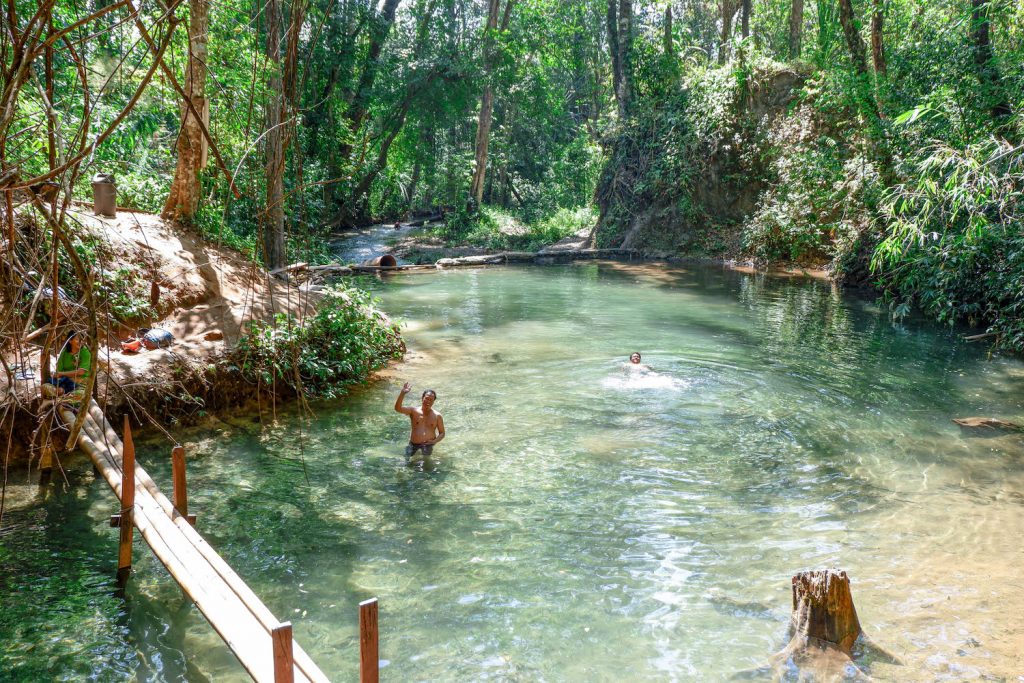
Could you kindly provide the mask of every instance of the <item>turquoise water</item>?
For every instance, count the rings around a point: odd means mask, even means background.
[[[1024,423],[1020,389],[1024,366],[922,321],[894,324],[872,302],[841,294],[823,283],[765,278],[714,269],[585,263],[569,266],[447,271],[367,281],[391,316],[403,321],[410,352],[406,360],[339,404],[315,405],[313,417],[288,408],[262,427],[249,416],[229,416],[181,434],[189,455],[189,484],[199,529],[277,615],[294,623],[295,638],[335,681],[356,680],[358,657],[356,604],[369,597],[380,598],[382,678],[389,681],[719,681],[760,666],[786,642],[791,576],[799,570],[834,565],[849,571],[861,621],[871,638],[904,661],[901,667],[867,655],[858,663],[879,680],[1016,680],[1024,672],[1020,535],[1024,528],[1024,446],[1019,436],[969,437],[950,418],[986,414]],[[137,567],[124,599],[115,591],[116,533],[105,522],[115,505],[109,490],[81,457],[67,463],[69,482],[40,489],[22,468],[11,470],[0,546],[0,677],[6,680],[245,680],[245,673],[143,544],[136,543]],[[402,455],[409,423],[391,407],[403,381],[435,390],[449,433],[425,467],[408,467]],[[169,490],[169,443],[153,440],[140,447],[140,462]],[[635,376],[621,365],[637,349],[657,374]]]

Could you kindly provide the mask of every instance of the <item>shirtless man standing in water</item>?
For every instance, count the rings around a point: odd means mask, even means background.
[[[442,416],[431,408],[437,398],[434,390],[428,389],[423,392],[421,408],[407,407],[403,405],[404,398],[411,388],[410,383],[405,382],[398,396],[394,407],[395,411],[409,416],[411,421],[411,432],[410,441],[405,451],[406,457],[411,457],[419,450],[427,457],[431,455],[433,446],[445,437],[445,431]]]

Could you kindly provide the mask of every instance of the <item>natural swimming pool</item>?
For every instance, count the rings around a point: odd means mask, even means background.
[[[895,324],[872,302],[841,294],[823,283],[774,279],[706,268],[586,262],[568,266],[460,270],[367,281],[389,314],[406,322],[409,358],[338,405],[318,405],[311,421],[285,410],[276,425],[261,429],[247,415],[188,432],[190,506],[200,515],[199,529],[280,618],[293,621],[296,639],[334,680],[354,680],[357,666],[356,602],[379,597],[384,681],[718,681],[762,663],[785,643],[790,575],[805,568],[836,565],[849,571],[861,623],[870,636],[906,662],[902,668],[876,662],[871,672],[882,680],[957,680],[984,675],[1013,680],[1024,668],[1024,598],[1019,588],[1024,522],[1024,451],[1019,435],[969,439],[949,418],[985,414],[1021,422],[1020,361],[988,358],[985,348],[960,341],[956,333],[918,321]],[[71,487],[40,490],[20,471],[12,471],[0,548],[0,672],[14,680],[245,680],[239,665],[142,544],[126,601],[113,594],[117,534],[106,525],[114,500],[85,460],[71,462]],[[391,409],[404,380],[435,389],[449,434],[427,471],[406,467],[402,455],[409,422]],[[169,444],[154,442],[140,450],[140,462],[169,488]],[[660,374],[638,381],[620,367],[634,349]]]

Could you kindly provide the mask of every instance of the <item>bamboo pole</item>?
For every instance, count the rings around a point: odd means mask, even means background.
[[[124,586],[131,572],[132,556],[133,525],[132,520],[135,501],[135,455],[128,417],[124,418],[124,445],[122,461],[122,471],[120,533],[117,578],[119,584]]]
[[[294,683],[294,671],[292,627],[290,622],[283,622],[272,630],[274,665],[274,683]]]
[[[379,679],[378,613],[378,600],[374,598],[359,604],[360,648],[360,683],[378,683]]]

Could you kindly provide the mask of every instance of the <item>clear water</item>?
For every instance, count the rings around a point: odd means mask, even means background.
[[[905,663],[899,667],[868,655],[859,663],[879,680],[1018,680],[1023,671],[1024,445],[1020,436],[968,437],[949,419],[984,414],[1023,422],[1020,361],[987,357],[984,347],[964,343],[951,331],[918,321],[895,325],[870,302],[843,295],[824,284],[772,279],[708,269],[587,263],[571,266],[448,271],[368,281],[389,313],[405,322],[409,358],[339,404],[314,406],[315,418],[281,410],[276,425],[261,428],[250,416],[234,416],[182,434],[190,456],[189,481],[200,530],[280,618],[293,621],[296,639],[335,681],[356,680],[358,656],[356,604],[379,597],[384,681],[720,681],[761,665],[786,643],[791,575],[800,570],[835,565],[849,571],[860,619],[871,638]],[[106,525],[115,504],[107,486],[79,459],[67,463],[70,486],[39,489],[22,469],[11,470],[0,552],[0,678],[7,680],[245,680],[244,672],[144,545],[136,543],[137,568],[124,600],[113,589],[117,533]],[[398,387],[408,379],[418,391],[435,387],[449,433],[424,469],[404,464],[407,420],[391,410]],[[169,489],[169,444],[154,441],[143,446],[139,460]],[[628,375],[621,363],[636,349],[658,374]]]

